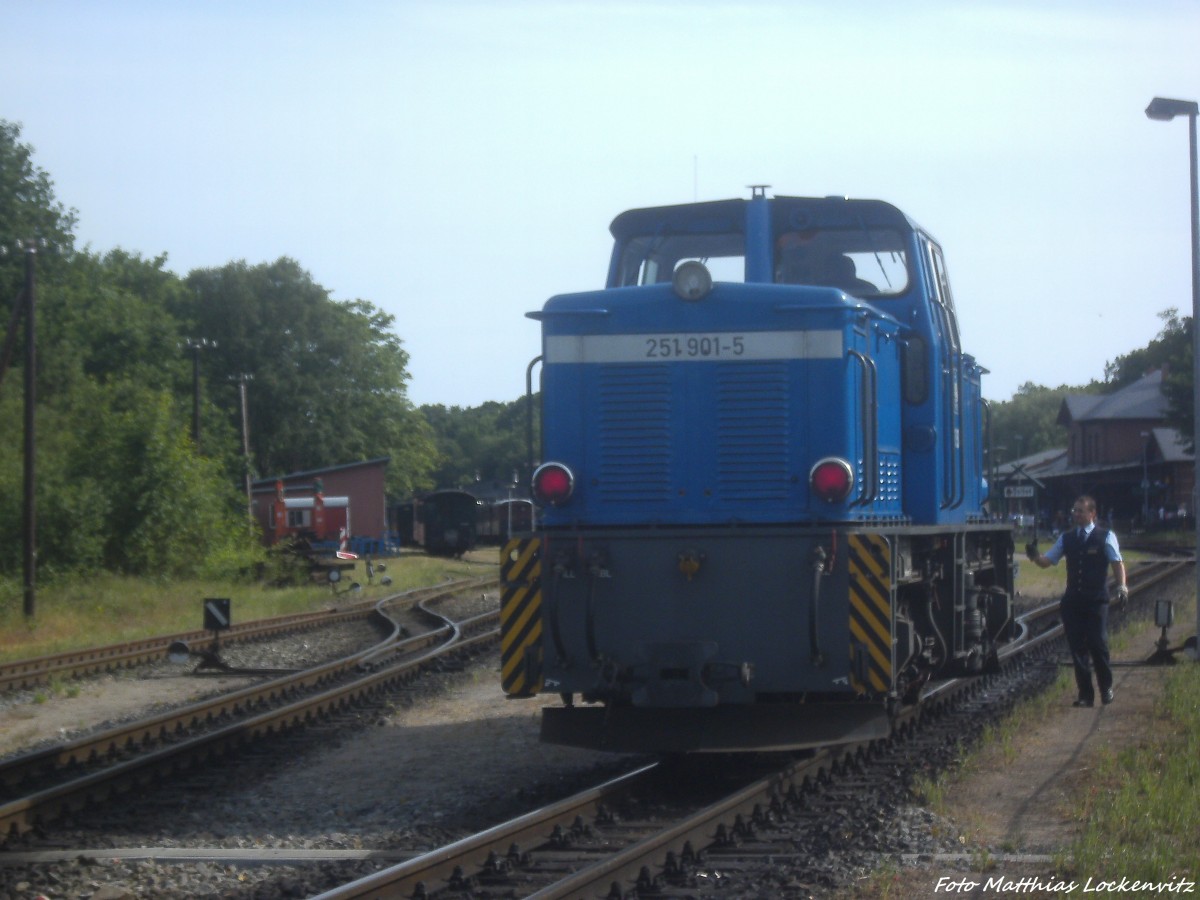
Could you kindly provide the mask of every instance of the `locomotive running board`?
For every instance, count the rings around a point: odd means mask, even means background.
[[[854,703],[827,703],[806,705],[781,705],[727,706],[703,709],[627,707],[611,708],[600,706],[543,708],[540,737],[543,742],[613,752],[715,752],[792,750],[886,738],[891,732],[890,720],[882,704]]]

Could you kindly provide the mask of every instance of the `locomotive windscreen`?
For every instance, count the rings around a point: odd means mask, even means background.
[[[626,244],[621,258],[620,285],[627,286],[669,282],[679,263],[693,259],[704,262],[716,281],[744,282],[744,235],[735,233],[714,233],[660,234],[635,237]]]
[[[860,296],[893,295],[903,293],[910,284],[903,236],[892,228],[809,228],[782,232],[776,239],[775,282],[780,283],[834,286]]]
[[[885,296],[902,294],[910,283],[904,238],[896,229],[857,226],[794,229],[781,232],[775,240],[774,282],[778,283],[832,286],[860,296]],[[669,282],[676,268],[686,260],[699,260],[709,268],[714,281],[736,283],[745,281],[745,238],[741,232],[658,234],[632,237],[625,245],[620,257],[619,286],[631,286]]]

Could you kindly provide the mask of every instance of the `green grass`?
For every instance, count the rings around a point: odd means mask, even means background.
[[[234,622],[331,607],[348,599],[345,587],[335,594],[329,585],[308,584],[296,587],[278,588],[247,582],[184,581],[164,582],[106,574],[93,577],[53,582],[37,587],[35,615],[29,619],[23,613],[23,594],[19,581],[0,581],[0,661],[9,661],[203,627],[202,600],[213,597],[230,597]],[[379,598],[412,588],[434,585],[445,580],[481,576],[495,572],[498,551],[480,549],[465,562],[410,553],[383,560],[387,573],[376,572],[373,586],[368,585],[364,562],[360,560],[353,573],[344,575],[343,585],[358,581],[364,588],[354,599]],[[386,588],[379,584],[384,573],[394,582]]]
[[[1156,708],[1156,721],[1135,746],[1106,748],[1083,797],[1074,799],[1083,828],[1077,841],[1060,855],[1064,866],[1080,882],[1168,881],[1175,875],[1193,880],[1200,871],[1200,805],[1196,801],[1200,783],[1200,664],[1182,660],[1168,675],[1164,695]],[[1009,749],[1014,738],[1059,713],[1063,696],[1073,692],[1074,679],[1068,667],[1062,669],[1054,686],[1016,707],[963,762],[962,771],[916,782],[913,789],[934,811],[944,812],[946,795],[954,781],[997,759],[989,751],[1000,754],[1004,764],[1021,765]],[[1064,575],[1058,566],[1044,571],[1026,562],[1021,568],[1017,586],[1026,597],[1054,597],[1061,593]],[[1129,633],[1119,633],[1112,636],[1111,645],[1116,652],[1129,643]],[[1142,555],[1126,552],[1127,565]],[[1137,896],[1155,896],[1151,891],[1138,891]],[[1129,896],[1109,891],[1106,896]]]
[[[1019,572],[1016,586],[1021,599],[1027,602],[1034,599],[1056,600],[1061,596],[1065,587],[1066,577],[1065,561],[1043,570],[1025,558],[1024,543],[1018,541],[1017,556],[1019,563]],[[1122,554],[1127,570],[1131,571],[1138,562],[1154,555],[1140,551],[1131,551],[1123,548]],[[1042,552],[1046,552],[1052,545],[1053,541],[1043,540],[1039,545]]]
[[[1086,822],[1084,832],[1070,851],[1074,871],[1096,881],[1125,879],[1161,882],[1175,875],[1195,879],[1200,870],[1200,809],[1197,804],[1197,790],[1200,785],[1200,665],[1186,661],[1177,665],[1168,676],[1164,696],[1158,705],[1156,726],[1137,746],[1106,751],[1082,802],[1081,815]]]

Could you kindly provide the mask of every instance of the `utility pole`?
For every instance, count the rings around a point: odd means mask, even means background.
[[[36,392],[37,381],[36,322],[36,258],[38,245],[46,246],[44,240],[27,239],[15,243],[24,256],[24,284],[14,303],[9,325],[0,354],[0,384],[10,365],[16,343],[16,337],[22,314],[25,318],[24,403],[24,424],[23,559],[23,609],[26,617],[32,619],[36,612],[37,538],[36,495]],[[9,250],[8,245],[0,245],[0,256],[6,256]]]
[[[24,241],[25,279],[24,295],[25,303],[25,333],[26,347],[24,387],[24,505],[23,528],[24,555],[23,559],[24,593],[23,611],[26,617],[32,619],[36,611],[36,571],[37,567],[36,518],[36,373],[37,366],[36,343],[35,291],[36,247],[34,240]]]
[[[253,380],[253,374],[241,373],[236,376],[231,376],[231,380],[237,379],[239,387],[239,392],[241,423],[241,431],[244,467],[243,478],[243,487],[246,497],[248,518],[253,518],[252,488],[247,397],[247,382]]]
[[[1197,546],[1194,567],[1196,602],[1196,639],[1200,642],[1200,326],[1200,222],[1200,165],[1197,147],[1197,119],[1200,114],[1200,105],[1197,101],[1155,97],[1145,111],[1148,118],[1158,121],[1169,121],[1179,116],[1187,117],[1189,141],[1190,250],[1192,297],[1193,401],[1193,483],[1190,513],[1195,524]],[[1200,643],[1194,650],[1193,660],[1200,662]]]
[[[198,450],[200,446],[200,413],[201,399],[200,376],[200,351],[204,349],[215,348],[217,343],[204,338],[195,339],[191,338],[184,338],[183,348],[189,350],[193,357],[193,414],[192,437],[194,444]]]

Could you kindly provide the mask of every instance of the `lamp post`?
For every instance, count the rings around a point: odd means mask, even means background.
[[[211,341],[205,338],[184,338],[183,348],[191,352],[193,359],[193,417],[192,434],[193,442],[199,449],[200,439],[200,352],[205,349],[217,347],[216,341]]]
[[[1200,484],[1200,192],[1197,173],[1197,117],[1200,107],[1197,102],[1155,97],[1144,112],[1152,120],[1169,121],[1178,116],[1186,116],[1189,121],[1189,148],[1190,182],[1192,303],[1193,377],[1193,449],[1195,461],[1191,512],[1197,525],[1197,555],[1200,556]],[[1200,640],[1200,558],[1196,564],[1196,607],[1197,639]],[[1200,646],[1197,646],[1194,658],[1200,662]]]
[[[230,380],[237,380],[239,387],[239,393],[243,458],[243,487],[246,497],[248,518],[253,519],[252,483],[250,455],[248,409],[247,398],[247,383],[255,377],[250,373],[240,373],[236,376],[230,376]]]
[[[36,410],[37,388],[36,293],[36,266],[39,249],[45,250],[51,245],[43,238],[17,240],[16,246],[24,255],[24,286],[14,301],[9,330],[0,353],[0,380],[8,368],[15,347],[17,330],[23,313],[25,344],[24,372],[23,519],[23,610],[27,619],[32,619],[36,612],[37,551],[37,527]],[[8,245],[0,245],[0,256],[8,255]]]
[[[24,508],[23,523],[24,539],[23,573],[24,577],[23,611],[26,618],[32,618],[36,611],[37,547],[36,486],[36,371],[37,367],[35,309],[36,256],[37,250],[35,242],[27,240],[24,245],[25,271],[25,328],[26,350],[24,377],[25,395],[24,426]]]

